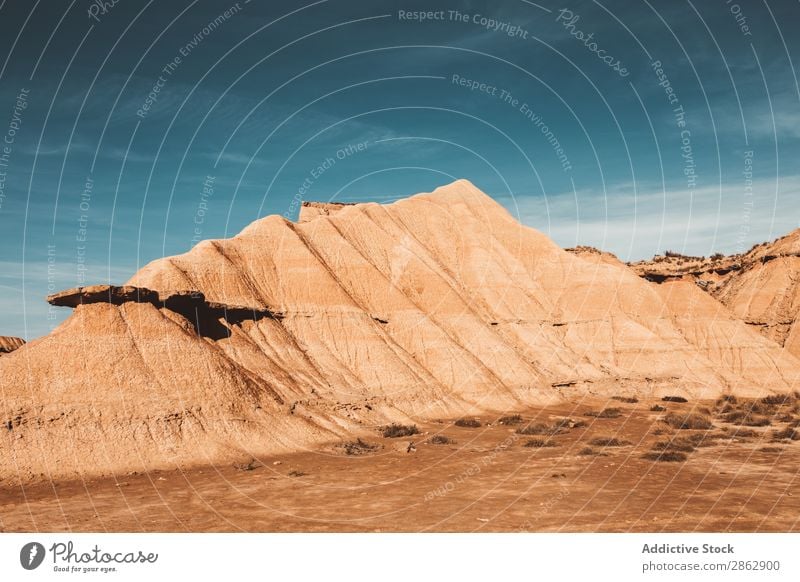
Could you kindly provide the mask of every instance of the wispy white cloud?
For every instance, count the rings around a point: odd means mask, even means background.
[[[585,190],[558,194],[544,198],[531,196],[497,196],[498,200],[525,224],[547,233],[561,246],[590,245],[615,253],[623,260],[646,258],[669,249],[696,255],[707,255],[717,251],[729,253],[742,251],[757,243],[776,238],[800,226],[800,174],[776,179],[754,180],[752,197],[746,194],[744,182],[724,184],[720,187],[707,187],[695,190],[693,195],[686,189],[661,190],[648,185],[640,185],[636,195],[632,184],[623,184],[611,187],[605,196],[600,192]]]

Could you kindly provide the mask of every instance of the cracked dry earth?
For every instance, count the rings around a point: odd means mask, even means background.
[[[800,451],[797,395],[780,402],[758,400],[675,403],[653,399],[634,403],[612,400],[524,410],[477,417],[480,426],[456,426],[455,419],[418,423],[419,434],[388,439],[379,434],[313,451],[182,470],[120,475],[110,478],[4,488],[0,492],[0,513],[3,531],[612,531],[799,531],[800,521]]]

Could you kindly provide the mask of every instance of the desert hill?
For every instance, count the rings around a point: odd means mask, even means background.
[[[274,215],[257,220],[232,239],[204,241],[185,254],[157,260],[140,269],[123,287],[100,286],[66,291],[50,297],[53,304],[74,307],[74,314],[52,333],[0,358],[1,414],[6,427],[0,453],[0,476],[4,479],[50,478],[235,461],[280,451],[316,448],[372,431],[388,422],[436,418],[596,396],[681,394],[697,400],[731,392],[750,396],[789,391],[800,385],[800,360],[738,317],[692,281],[675,277],[655,284],[611,257],[567,253],[538,231],[522,226],[503,208],[467,181],[462,181],[390,204],[306,204],[297,224]]]

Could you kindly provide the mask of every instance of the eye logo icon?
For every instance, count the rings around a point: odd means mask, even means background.
[[[30,542],[23,546],[20,552],[20,562],[23,568],[27,570],[33,570],[40,566],[45,557],[45,549],[43,545],[37,542]]]

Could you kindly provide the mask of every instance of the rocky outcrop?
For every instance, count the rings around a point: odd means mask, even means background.
[[[12,352],[16,350],[26,343],[22,338],[4,336],[0,336],[0,355]]]
[[[310,221],[320,216],[329,216],[334,214],[348,206],[352,206],[352,204],[346,203],[303,201],[301,207],[299,214],[298,222],[301,223]]]
[[[603,251],[591,246],[576,246],[578,247],[566,248],[565,251],[567,252],[581,257],[591,262],[596,262],[616,266],[622,266],[623,264],[615,254],[605,251]]]
[[[674,254],[632,264],[632,268],[642,277],[657,282],[684,280],[693,282],[730,309],[730,313],[800,358],[800,328],[796,324],[800,310],[800,229],[771,243],[763,243],[755,246],[746,253],[729,256],[716,255],[710,258],[686,257]]]
[[[75,306],[73,315],[49,335],[0,360],[6,442],[0,443],[0,474],[10,479],[104,473],[217,462],[305,448],[370,432],[390,422],[516,409],[522,406],[613,394],[682,395],[695,399],[733,392],[751,396],[791,390],[800,383],[800,360],[741,321],[690,281],[658,285],[643,279],[625,265],[605,256],[566,253],[540,232],[521,226],[509,213],[467,181],[460,182],[387,205],[353,204],[294,223],[275,215],[260,219],[231,239],[204,241],[183,255],[156,260],[138,271],[124,287],[71,291],[53,300]],[[232,306],[241,306],[243,318],[229,318]]]
[[[223,319],[228,324],[239,324],[246,320],[257,320],[264,317],[281,318],[281,313],[262,307],[253,307],[229,304],[207,300],[202,292],[195,290],[167,291],[161,292],[130,285],[121,286],[103,285],[96,285],[70,289],[48,296],[47,301],[52,305],[72,308],[98,303],[107,303],[113,305],[121,305],[127,303],[145,303],[177,313],[196,323],[197,332],[207,336],[211,327],[218,327],[217,320]],[[206,322],[202,329],[197,322]]]

